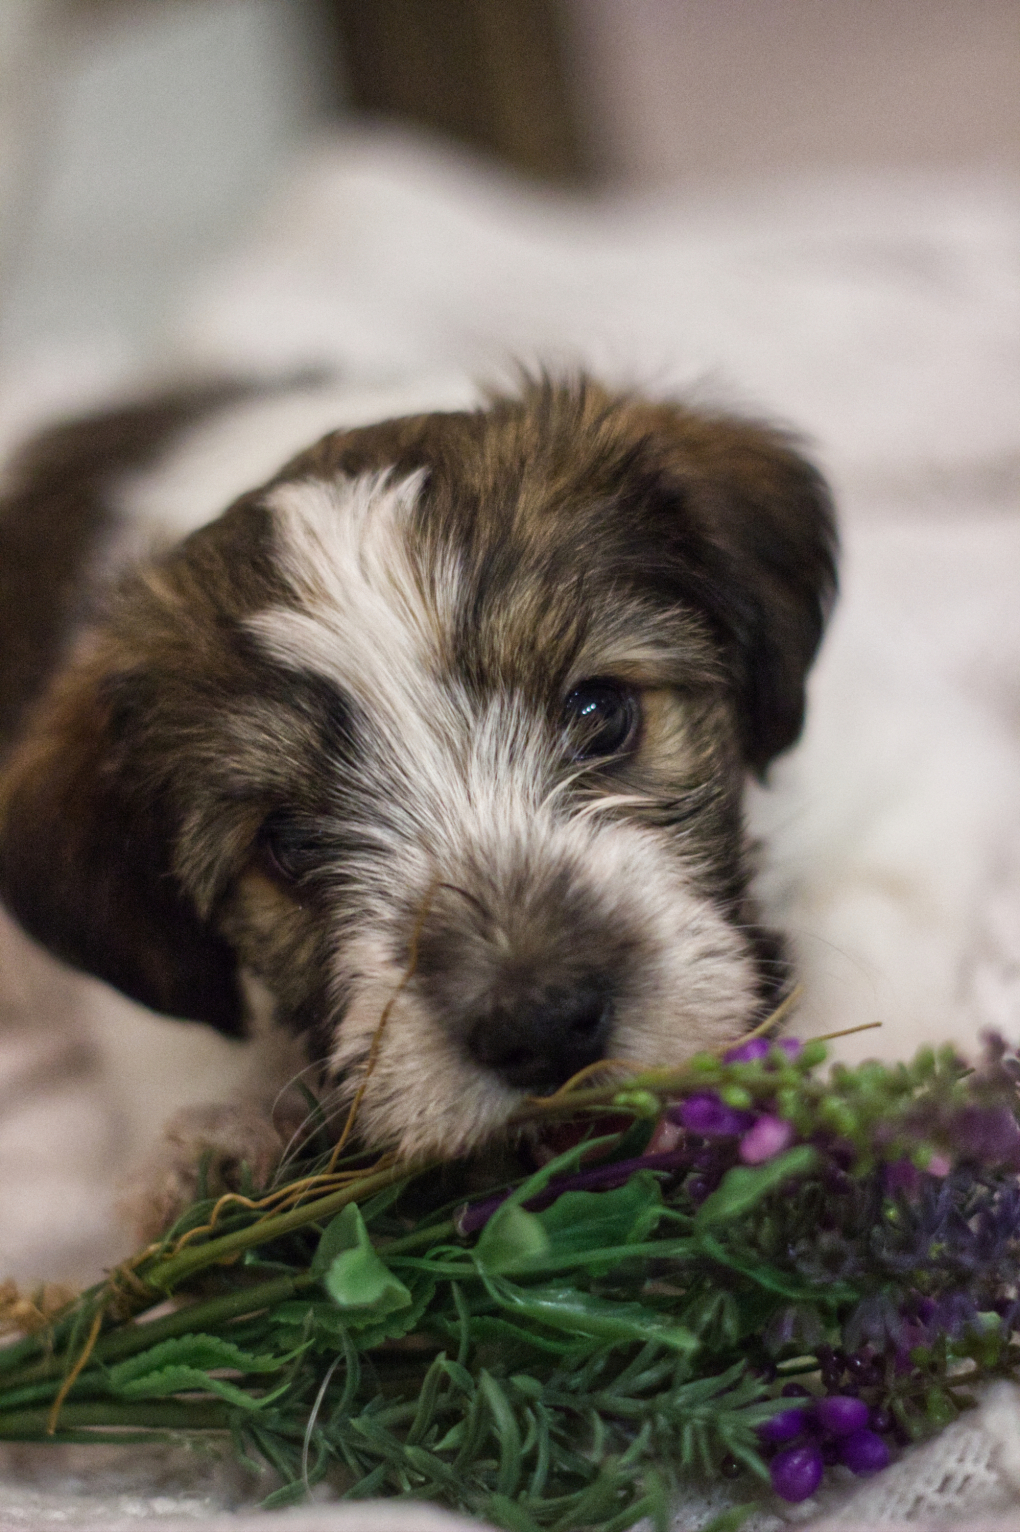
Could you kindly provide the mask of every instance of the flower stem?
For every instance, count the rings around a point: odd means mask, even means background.
[[[61,1411],[62,1432],[54,1436],[47,1433],[48,1409],[24,1410],[0,1413],[0,1440],[20,1440],[59,1441],[63,1433],[90,1426],[172,1430],[229,1430],[229,1413],[227,1407],[219,1403],[135,1402],[98,1401],[66,1404]]]
[[[260,1219],[247,1227],[201,1245],[190,1246],[175,1256],[138,1266],[136,1274],[153,1290],[167,1294],[196,1271],[218,1262],[229,1263],[246,1249],[265,1244],[308,1224],[330,1218],[351,1202],[361,1201],[397,1181],[429,1169],[430,1165],[401,1162],[373,1175],[368,1175],[325,1197],[305,1204],[283,1214]]]
[[[90,1359],[90,1365],[118,1361],[179,1335],[214,1329],[225,1321],[260,1311],[286,1299],[315,1280],[307,1273],[296,1273],[293,1277],[285,1276],[205,1301],[188,1305],[161,1319],[118,1327],[99,1340]],[[1,1409],[6,1394],[15,1389],[63,1376],[67,1366],[67,1354],[59,1351],[5,1379],[0,1401]]]

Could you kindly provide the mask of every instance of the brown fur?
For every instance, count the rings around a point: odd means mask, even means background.
[[[0,753],[14,737],[22,711],[42,687],[65,650],[68,636],[90,616],[96,594],[92,568],[118,522],[107,495],[115,474],[144,465],[186,425],[251,391],[241,385],[219,383],[195,387],[52,428],[30,445],[7,469],[9,486],[0,505]]]

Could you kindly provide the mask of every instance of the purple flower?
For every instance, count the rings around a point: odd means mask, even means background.
[[[929,1344],[930,1338],[927,1328],[922,1322],[906,1319],[902,1323],[899,1340],[899,1349],[908,1355],[915,1348]]]
[[[759,1164],[775,1157],[789,1146],[794,1136],[794,1130],[790,1123],[780,1118],[764,1113],[751,1128],[742,1136],[739,1147],[739,1156],[744,1163],[751,1165]]]
[[[981,1328],[977,1305],[972,1294],[963,1290],[943,1295],[938,1302],[931,1305],[931,1312],[923,1317],[932,1331],[943,1332],[952,1337],[958,1337],[970,1331],[978,1332]]]
[[[776,1045],[792,1060],[799,1056],[803,1045],[798,1039],[793,1038],[771,1039],[756,1037],[729,1050],[723,1057],[724,1063],[754,1062],[767,1056]]]
[[[861,1300],[843,1327],[843,1344],[847,1349],[858,1350],[868,1343],[876,1352],[884,1352],[889,1344],[900,1345],[903,1328],[903,1322],[896,1303],[889,1292],[880,1291],[868,1295]]]
[[[935,1318],[938,1312],[939,1305],[930,1296],[918,1295],[913,1301],[913,1306],[919,1321],[925,1325],[930,1324]]]
[[[839,1444],[839,1460],[856,1475],[868,1475],[879,1471],[888,1466],[890,1459],[890,1451],[885,1441],[875,1431],[868,1429],[860,1429],[846,1436]]]
[[[869,1411],[868,1406],[860,1399],[845,1395],[832,1395],[817,1400],[815,1408],[818,1421],[824,1430],[835,1436],[843,1437],[859,1432],[868,1425]]]
[[[689,1131],[708,1138],[737,1136],[747,1128],[751,1121],[750,1115],[727,1106],[715,1093],[704,1093],[689,1097],[671,1110],[670,1115],[678,1117],[681,1125]]]
[[[805,1404],[780,1411],[756,1429],[761,1442],[769,1443],[780,1443],[790,1441],[804,1432],[807,1412],[810,1407],[810,1401],[805,1401]]]
[[[987,1163],[1015,1165],[1020,1163],[1020,1128],[1010,1108],[1005,1104],[997,1107],[971,1106],[962,1108],[956,1115],[952,1125],[954,1139],[963,1153]]]
[[[752,1062],[764,1057],[769,1053],[771,1046],[770,1041],[763,1037],[756,1037],[726,1052],[723,1057],[724,1063]]]
[[[920,1174],[912,1162],[905,1158],[888,1163],[885,1167],[884,1177],[887,1189],[892,1192],[916,1193],[920,1185]]]
[[[773,1487],[778,1495],[789,1502],[796,1503],[807,1499],[815,1492],[822,1478],[824,1465],[821,1452],[815,1444],[808,1444],[788,1448],[776,1454],[770,1465],[770,1474]]]

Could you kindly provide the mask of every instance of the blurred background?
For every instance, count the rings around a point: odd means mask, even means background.
[[[376,123],[427,134],[437,163],[446,145],[568,200],[629,196],[647,201],[723,187],[738,208],[742,193],[828,175],[834,182],[886,173],[1000,175],[1020,168],[1020,4],[1015,0],[595,0],[4,0],[0,7],[0,370],[46,355],[95,374],[162,341],[197,273],[240,243],[309,143]]]

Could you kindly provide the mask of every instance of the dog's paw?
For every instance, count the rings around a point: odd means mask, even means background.
[[[197,1197],[201,1185],[210,1197],[241,1190],[245,1185],[259,1189],[268,1183],[284,1153],[284,1140],[267,1111],[251,1105],[214,1104],[188,1107],[175,1114],[166,1125],[162,1140],[151,1158],[126,1189],[118,1205],[138,1242],[146,1243],[159,1238]]]

